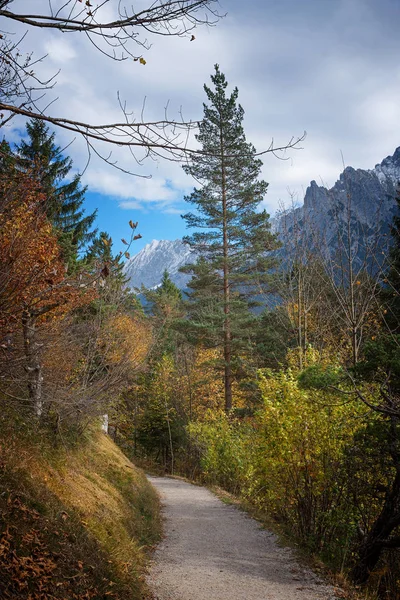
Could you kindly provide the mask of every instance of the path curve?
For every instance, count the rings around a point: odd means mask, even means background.
[[[206,489],[177,479],[157,477],[148,478],[160,493],[165,521],[165,537],[154,554],[147,582],[158,600],[333,600],[335,596],[333,588],[323,583],[319,577],[297,563],[291,551],[278,545],[274,534],[261,528],[259,523],[234,506],[226,505]]]

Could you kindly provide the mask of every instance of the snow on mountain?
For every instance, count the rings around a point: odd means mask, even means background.
[[[164,271],[167,270],[173,282],[181,289],[185,288],[191,276],[179,272],[179,268],[184,265],[195,262],[196,258],[196,254],[191,251],[190,247],[179,239],[174,241],[166,240],[154,240],[148,244],[137,254],[124,264],[124,272],[128,279],[128,285],[132,288],[140,288],[142,285],[148,288],[155,288],[160,284]]]
[[[377,164],[373,170],[368,172],[375,173],[378,178],[382,184],[386,187],[388,181],[390,181],[396,185],[399,181],[400,177],[400,147],[398,147],[393,155],[394,156],[389,156],[383,160],[381,164]]]

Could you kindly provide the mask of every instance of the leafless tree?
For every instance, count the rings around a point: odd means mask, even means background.
[[[55,86],[57,75],[45,81],[36,73],[36,67],[45,57],[34,58],[32,54],[25,56],[19,50],[23,37],[11,43],[14,36],[6,29],[17,23],[26,27],[26,32],[36,28],[66,34],[85,36],[104,57],[117,61],[133,60],[145,62],[140,52],[150,47],[149,39],[156,35],[173,36],[188,36],[196,25],[215,24],[219,17],[215,7],[217,0],[155,0],[148,7],[135,11],[128,3],[104,0],[95,6],[88,0],[66,0],[62,3],[49,0],[49,4],[31,3],[32,12],[19,12],[12,0],[0,0],[0,13],[2,33],[0,44],[0,126],[16,115],[39,118],[51,124],[81,135],[86,141],[89,153],[100,154],[103,159],[115,165],[111,155],[105,148],[109,144],[128,147],[138,161],[149,155],[180,159],[187,143],[187,137],[194,124],[170,119],[167,114],[160,120],[146,122],[142,116],[136,120],[118,96],[121,118],[120,122],[100,123],[81,122],[56,116],[50,108],[52,102],[44,106],[43,99],[47,91]],[[139,148],[145,149],[140,156],[134,152]]]
[[[346,191],[343,206],[340,201],[333,204],[332,211],[333,228],[336,240],[329,250],[327,239],[323,248],[323,259],[326,283],[330,286],[335,299],[336,309],[334,314],[338,327],[347,335],[351,349],[351,364],[356,365],[359,360],[360,352],[366,333],[374,329],[374,320],[379,321],[381,288],[388,266],[389,249],[387,237],[382,230],[381,219],[382,201],[373,208],[373,218],[362,222],[356,216],[351,186],[345,176],[344,180]]]
[[[54,114],[53,102],[43,103],[46,92],[55,86],[58,73],[49,79],[43,81],[36,72],[38,64],[47,57],[24,56],[19,49],[22,40],[29,31],[37,28],[62,34],[83,36],[105,57],[118,62],[130,60],[146,63],[141,52],[150,48],[151,40],[158,36],[175,36],[196,39],[192,31],[198,26],[216,24],[222,15],[218,12],[218,0],[154,0],[136,10],[126,1],[104,0],[95,5],[89,0],[65,0],[61,2],[51,0],[47,3],[30,2],[30,12],[19,12],[13,0],[0,0],[0,127],[17,114],[27,118],[39,118],[52,125],[82,136],[86,142],[89,157],[95,153],[108,163],[124,171],[112,156],[112,148],[116,146],[128,148],[135,162],[141,163],[148,156],[178,161],[188,155],[200,152],[188,145],[190,132],[197,127],[197,122],[186,121],[181,114],[179,119],[170,118],[166,109],[162,119],[147,122],[143,113],[137,118],[130,112],[125,102],[117,94],[121,120],[107,123],[83,122]],[[292,139],[280,148],[272,142],[265,152],[277,152],[297,146],[304,136]],[[14,42],[14,34],[7,29],[13,25],[26,27],[26,33]]]
[[[316,249],[320,247],[321,242],[319,229],[315,221],[316,215],[302,209],[296,205],[294,195],[290,193],[290,204],[287,208],[282,206],[276,217],[279,223],[279,238],[282,245],[282,252],[281,261],[277,271],[277,292],[283,303],[288,313],[290,326],[296,335],[298,352],[298,365],[301,370],[306,366],[304,362],[309,344],[321,350],[327,345],[329,338],[328,332],[330,328],[326,318],[327,287],[323,277],[323,267],[320,256]]]
[[[310,185],[303,208],[296,208],[293,203],[291,208],[282,211],[278,218],[281,240],[283,245],[281,270],[282,276],[281,296],[286,304],[291,307],[291,319],[297,332],[298,346],[304,353],[309,341],[315,347],[317,340],[310,337],[310,327],[313,320],[321,341],[329,339],[334,348],[349,365],[357,365],[363,343],[376,327],[382,315],[381,287],[388,269],[389,239],[382,224],[385,197],[377,198],[374,205],[356,206],[356,195],[360,191],[353,189],[353,177],[345,170],[342,177],[342,188],[333,194],[329,190]],[[300,356],[300,368],[304,367]]]

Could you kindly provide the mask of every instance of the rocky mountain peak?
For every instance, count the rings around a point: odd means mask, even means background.
[[[179,272],[179,268],[184,265],[196,261],[196,255],[191,250],[188,244],[186,244],[180,239],[175,240],[153,240],[148,244],[137,254],[124,264],[124,272],[128,279],[128,285],[132,288],[140,288],[142,285],[148,288],[154,288],[161,282],[162,276],[165,270],[167,270],[173,282],[181,289],[186,286],[190,276],[184,274]]]
[[[385,158],[381,163],[376,165],[373,170],[384,185],[385,183],[385,178],[389,179],[394,185],[397,185],[400,179],[400,146],[395,151],[393,155]]]

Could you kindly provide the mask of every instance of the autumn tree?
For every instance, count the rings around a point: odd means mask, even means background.
[[[310,345],[319,350],[335,347],[336,352],[339,342],[335,320],[336,310],[334,306],[334,296],[331,284],[326,274],[326,261],[329,255],[323,234],[320,229],[320,216],[315,208],[311,210],[296,207],[293,196],[289,208],[282,207],[276,216],[279,223],[279,238],[282,245],[279,251],[280,263],[275,275],[275,304],[279,305],[270,321],[274,320],[278,330],[284,333],[288,346],[292,347],[295,335],[298,358],[299,369],[306,367],[307,350]]]
[[[93,256],[83,266],[90,279],[91,289],[97,291],[94,300],[68,314],[57,327],[52,329],[52,335],[45,358],[45,372],[48,393],[54,398],[51,408],[59,427],[72,422],[81,428],[97,417],[108,414],[110,423],[116,432],[126,418],[125,403],[129,390],[134,387],[146,364],[147,356],[153,345],[152,328],[135,296],[126,288],[122,270],[121,253],[114,254],[112,240],[104,231],[91,245]],[[135,233],[136,224],[131,222],[131,240],[139,235]]]
[[[198,231],[184,239],[205,259],[186,269],[194,275],[189,287],[199,290],[201,280],[213,294],[211,299],[213,315],[218,316],[215,334],[222,338],[224,354],[225,409],[228,413],[232,407],[233,367],[241,341],[248,337],[248,321],[251,317],[248,311],[260,283],[267,281],[272,263],[267,253],[276,246],[275,238],[270,231],[269,214],[258,208],[267,190],[267,183],[259,179],[262,163],[256,156],[256,149],[246,139],[242,124],[244,111],[237,102],[238,94],[237,87],[230,95],[226,94],[227,82],[225,77],[216,64],[215,73],[211,78],[214,88],[204,87],[209,104],[204,106],[204,117],[196,137],[204,153],[192,157],[191,162],[183,168],[200,183],[200,187],[195,189],[185,200],[194,206],[196,212],[183,215],[187,226]],[[193,296],[194,305],[200,298],[197,291],[197,298]]]
[[[331,290],[334,300],[334,304],[331,316],[338,326],[346,335],[350,349],[349,363],[355,366],[362,356],[362,348],[371,331],[376,333],[378,327],[381,301],[380,294],[387,267],[389,253],[388,240],[382,228],[381,217],[381,206],[384,199],[374,207],[373,218],[369,221],[362,222],[357,220],[354,202],[351,177],[344,177],[345,195],[343,201],[335,201],[331,209],[336,240],[330,249],[326,241],[319,249],[324,269],[324,280]]]
[[[0,230],[0,292],[2,349],[4,356],[4,367],[9,374],[4,380],[22,389],[26,383],[30,403],[33,411],[37,417],[41,417],[43,412],[43,394],[42,351],[43,345],[38,338],[38,331],[48,322],[60,318],[71,310],[92,301],[95,291],[88,285],[89,281],[83,274],[75,278],[68,278],[56,236],[42,209],[45,197],[34,178],[27,173],[22,174],[16,169],[13,174],[8,173],[0,178],[0,199],[1,205]],[[22,363],[18,358],[18,341],[22,337],[24,370],[17,367]],[[15,382],[13,368],[16,364],[19,377]],[[2,389],[6,395],[13,395],[9,389]]]
[[[352,572],[353,579],[358,583],[366,583],[384,553],[400,548],[399,530],[400,526],[400,337],[398,333],[400,324],[399,297],[399,265],[399,230],[400,220],[399,215],[395,214],[391,228],[391,246],[389,252],[386,245],[379,245],[379,250],[383,251],[384,261],[379,257],[382,268],[381,276],[376,278],[379,285],[379,303],[378,324],[369,340],[364,345],[363,352],[354,371],[348,374],[357,397],[378,417],[379,427],[379,443],[389,475],[377,516],[359,543],[357,560]],[[396,197],[399,206],[400,197],[398,187]]]

